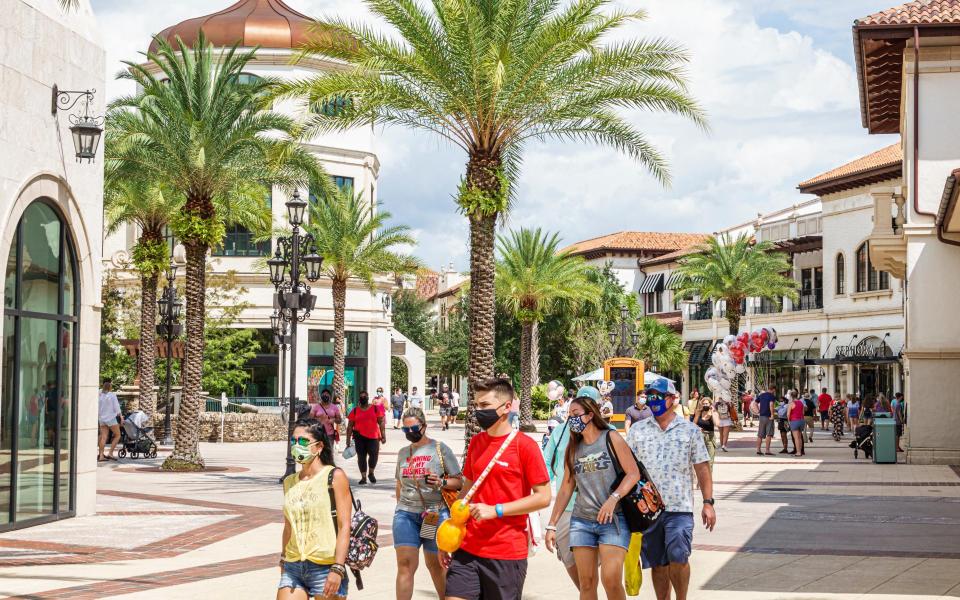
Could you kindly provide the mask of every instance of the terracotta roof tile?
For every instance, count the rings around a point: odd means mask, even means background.
[[[799,184],[798,187],[801,191],[815,193],[826,187],[830,183],[845,179],[848,183],[848,187],[856,187],[858,175],[867,175],[872,174],[878,170],[901,165],[903,157],[900,142],[891,145],[818,175]]]
[[[922,25],[929,24],[960,24],[960,0],[915,0],[901,5],[881,11],[863,18],[856,21],[856,26]]]
[[[646,250],[657,251],[672,251],[682,249],[700,243],[709,236],[705,234],[650,232],[624,231],[579,242],[567,247],[563,251],[575,254],[584,254],[590,252],[607,250],[616,251],[642,251]]]
[[[415,288],[415,292],[422,300],[428,300],[434,297],[437,293],[439,281],[439,274],[433,271],[426,270],[417,274]]]
[[[641,264],[644,266],[673,262],[679,259],[697,252],[700,246],[700,244],[711,236],[704,236],[704,238],[685,248],[643,260]]]

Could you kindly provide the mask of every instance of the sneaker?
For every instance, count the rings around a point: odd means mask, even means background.
[[[367,483],[367,482],[366,478],[361,478],[358,483],[358,485],[366,485]]]
[[[788,450],[784,449],[780,451],[779,454],[788,454]]]
[[[371,484],[376,484],[377,482],[377,480],[374,474],[372,472],[368,474],[369,479]]]
[[[763,456],[763,452],[759,451],[758,451],[755,453],[759,456]]]
[[[721,450],[724,452],[728,452],[727,448],[725,446],[721,446]]]

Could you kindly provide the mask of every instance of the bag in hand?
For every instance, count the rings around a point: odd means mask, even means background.
[[[635,488],[622,498],[619,503],[631,533],[643,533],[647,531],[654,525],[665,510],[665,506],[661,496],[644,465],[630,452],[634,459],[640,472],[640,479]],[[616,490],[624,478],[625,474],[610,440],[612,433],[607,436],[606,444],[617,475],[611,487],[611,492]]]

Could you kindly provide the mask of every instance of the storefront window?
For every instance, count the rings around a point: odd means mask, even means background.
[[[72,510],[74,463],[71,450],[75,433],[77,300],[76,271],[70,239],[54,209],[43,202],[36,202],[27,207],[18,226],[6,271],[2,353],[3,375],[0,399],[0,463],[11,467],[0,471],[0,526],[15,527],[25,522]]]
[[[333,356],[334,342],[334,331],[310,330],[308,341],[308,354],[311,356]],[[345,357],[367,357],[367,332],[351,332],[347,331],[345,337]]]
[[[310,330],[308,338],[308,356],[307,379],[308,398],[319,398],[319,393],[324,387],[333,389],[333,332],[328,330]],[[345,337],[345,368],[346,404],[348,408],[356,404],[360,391],[367,391],[367,360],[368,336],[367,332],[347,332]]]

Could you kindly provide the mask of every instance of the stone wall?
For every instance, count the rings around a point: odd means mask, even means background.
[[[223,416],[224,433],[223,442],[248,442],[279,441],[287,438],[287,426],[277,414],[227,413]],[[205,413],[200,414],[200,440],[206,442],[220,442],[221,413]],[[163,414],[156,416],[155,438],[159,440],[164,437]],[[177,416],[171,416],[171,427],[175,432]]]

